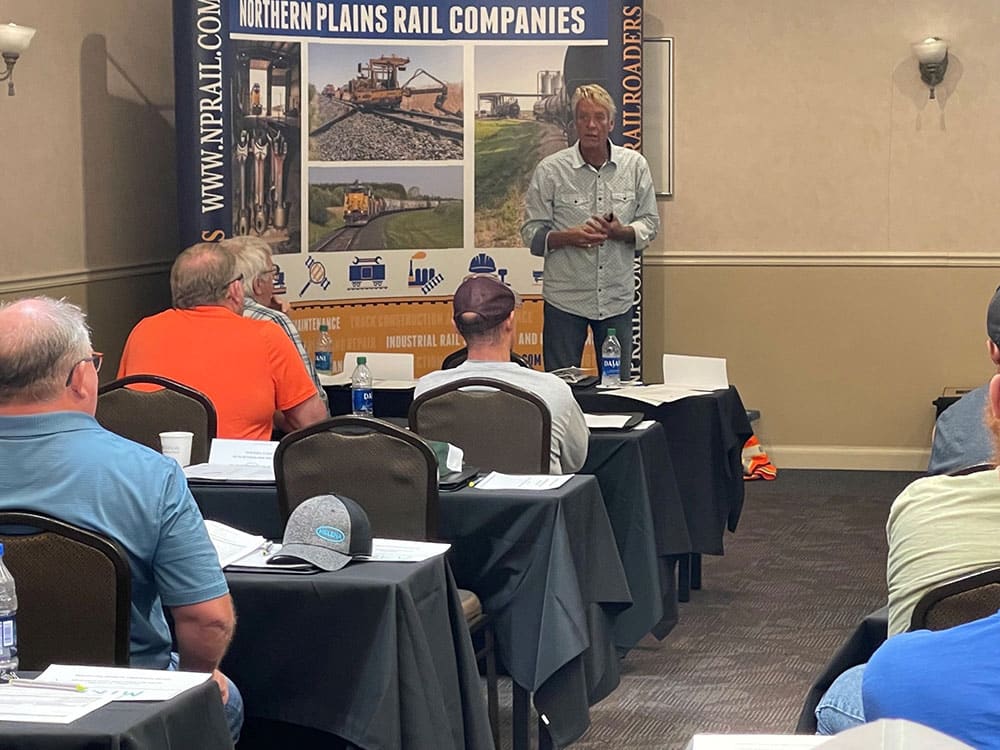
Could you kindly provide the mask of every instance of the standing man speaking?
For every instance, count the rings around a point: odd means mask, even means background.
[[[651,175],[645,158],[636,151],[612,144],[609,137],[617,110],[608,92],[596,84],[578,86],[570,101],[579,141],[543,159],[536,167],[526,195],[526,220],[521,229],[522,239],[533,255],[544,257],[544,306],[543,361],[546,371],[580,365],[588,326],[592,331],[597,362],[608,329],[613,327],[622,346],[622,369],[626,373],[632,350],[632,309],[634,297],[633,259],[658,234],[659,218]]]

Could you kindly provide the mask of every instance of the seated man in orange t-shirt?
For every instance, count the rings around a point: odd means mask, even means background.
[[[141,320],[130,333],[122,356],[118,376],[153,374],[170,378],[204,393],[212,401],[218,415],[217,437],[269,440],[276,411],[283,413],[286,426],[296,430],[326,418],[327,413],[293,343],[280,328],[270,323],[242,317],[243,291],[233,255],[212,243],[199,243],[183,251],[174,262],[170,278],[173,308]]]

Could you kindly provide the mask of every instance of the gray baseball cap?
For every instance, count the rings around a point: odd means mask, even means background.
[[[325,571],[335,571],[345,567],[354,557],[370,555],[372,550],[372,534],[369,520],[363,508],[350,498],[331,495],[323,495],[307,499],[293,510],[286,525],[282,548],[275,561],[285,562],[287,557],[307,562]]]
[[[1000,348],[1000,287],[998,287],[989,304],[987,315],[987,331],[989,339],[995,343]]]

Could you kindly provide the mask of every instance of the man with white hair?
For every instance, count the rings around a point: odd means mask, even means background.
[[[588,327],[592,330],[597,360],[609,329],[614,328],[621,345],[622,376],[626,376],[631,358],[632,309],[635,295],[633,260],[656,236],[660,222],[650,170],[644,157],[637,151],[615,145],[608,139],[614,126],[615,104],[606,90],[596,84],[579,85],[571,99],[578,142],[543,159],[534,170],[525,199],[526,220],[521,229],[521,238],[532,254],[544,258],[543,360],[546,371],[580,365]]]
[[[317,388],[317,393],[328,412],[328,398],[295,324],[287,313],[287,304],[281,303],[275,295],[275,277],[279,268],[274,264],[270,246],[261,238],[250,236],[239,236],[220,241],[220,246],[233,253],[236,261],[236,272],[241,275],[244,294],[243,316],[250,319],[270,321],[279,326],[295,346],[306,369]],[[280,416],[276,415],[276,423],[281,421]]]
[[[172,459],[103,429],[95,419],[101,354],[93,351],[82,311],[73,304],[41,297],[0,304],[0,509],[35,511],[93,531],[116,541],[126,550],[131,572],[130,662],[133,667],[210,672],[220,689],[234,740],[238,737],[243,718],[242,699],[234,686],[218,669],[235,629],[233,603],[215,551],[180,466]],[[172,652],[171,636],[162,607],[169,607],[174,621],[178,652]]]

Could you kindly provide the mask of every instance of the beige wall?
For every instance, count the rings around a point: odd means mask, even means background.
[[[109,354],[106,375],[114,371],[125,336],[137,319],[169,304],[165,272],[177,250],[174,141],[171,3],[157,0],[5,0],[0,6],[0,22],[14,21],[39,29],[15,70],[17,96],[10,98],[0,89],[0,120],[5,135],[1,159],[5,188],[0,204],[0,223],[4,228],[0,274],[0,295],[7,298],[30,294],[65,295],[83,305],[90,315],[95,346]]]
[[[662,204],[666,228],[646,257],[647,378],[657,372],[662,351],[724,356],[747,405],[763,411],[758,431],[779,466],[923,468],[933,420],[931,402],[944,386],[979,385],[991,372],[985,352],[984,310],[1000,279],[995,239],[1000,235],[1000,141],[994,133],[1000,118],[1000,4],[987,0],[957,2],[854,0],[837,3],[797,0],[705,2],[701,0],[650,0],[646,5],[646,35],[675,37],[675,199]],[[936,101],[929,100],[908,45],[932,33],[952,40],[950,69]]]

